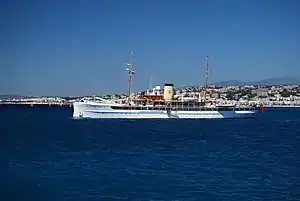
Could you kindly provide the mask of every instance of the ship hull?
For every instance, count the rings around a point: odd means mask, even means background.
[[[110,104],[94,103],[85,103],[77,102],[73,104],[73,118],[88,118],[111,119],[164,119],[168,118],[185,119],[212,119],[235,118],[254,118],[258,112],[256,109],[250,110],[238,110],[240,111],[233,110],[211,111],[177,111],[157,110],[124,110],[112,109]]]

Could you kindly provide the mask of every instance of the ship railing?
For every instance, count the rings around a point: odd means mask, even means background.
[[[98,97],[88,98],[90,97],[84,97],[80,99],[79,102],[93,102],[102,103],[106,103],[110,104],[108,103],[113,103],[112,100],[109,100]]]
[[[197,102],[190,103],[188,102],[173,102],[165,103],[167,102],[164,102],[153,104],[148,104],[142,105],[144,104],[138,104],[129,106],[129,105],[116,106],[112,106],[113,109],[132,110],[159,110],[163,111],[167,110],[178,111],[222,111],[235,110],[239,111],[244,110],[255,110],[255,107],[251,107],[250,105],[246,106],[232,105],[228,106],[222,105],[224,106],[208,105],[202,105],[201,103]]]

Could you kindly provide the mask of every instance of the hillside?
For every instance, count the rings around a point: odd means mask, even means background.
[[[297,85],[300,84],[300,76],[284,76],[286,77],[274,78],[264,79],[262,80],[250,82],[246,82],[235,80],[224,81],[213,83],[211,84],[215,85],[226,86],[232,85],[230,86],[236,85],[234,86],[249,85],[295,85],[293,84]]]

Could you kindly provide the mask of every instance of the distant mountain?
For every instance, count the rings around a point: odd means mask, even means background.
[[[244,82],[236,80],[223,81],[219,82],[213,83],[213,85],[226,86],[233,86],[252,85],[287,85],[300,84],[300,76],[284,76],[286,77],[276,78],[271,78],[258,81],[248,82]]]
[[[8,99],[12,99],[17,98],[15,99],[20,98],[24,97],[23,96],[13,95],[4,94],[0,94],[0,99],[4,100]]]
[[[237,80],[229,80],[227,81],[222,81],[215,83],[213,83],[213,85],[226,86],[238,86],[247,85],[246,82],[242,82]]]
[[[285,76],[287,77],[276,78],[266,79],[256,82],[254,83],[258,85],[260,85],[258,84],[263,85],[287,85],[300,84],[300,76]]]
[[[36,97],[28,96],[15,95],[7,94],[0,94],[0,100],[16,99],[29,98],[34,98]]]

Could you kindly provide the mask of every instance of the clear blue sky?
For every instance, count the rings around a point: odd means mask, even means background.
[[[150,74],[154,84],[163,85],[166,81],[171,82],[178,86],[204,83],[205,63],[204,56],[209,55],[210,73],[210,82],[235,79],[243,81],[261,80],[259,79],[295,75],[300,75],[300,0],[204,0],[186,1],[163,0],[134,0],[130,1],[120,0],[96,0],[92,1],[74,0],[65,1],[47,0],[12,0],[0,2],[0,65],[1,69],[0,78],[0,94],[43,95],[84,95],[91,94],[127,92],[127,85],[128,73],[123,65],[128,61],[131,50],[135,53],[134,66],[136,73],[133,79],[133,91],[148,89]]]

